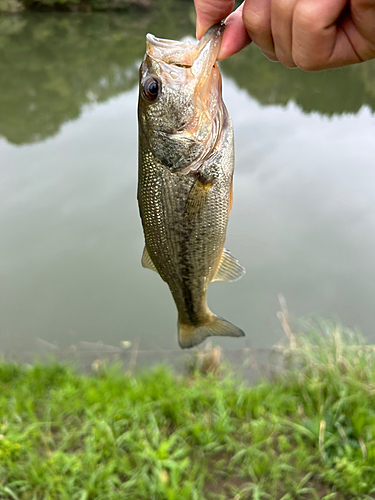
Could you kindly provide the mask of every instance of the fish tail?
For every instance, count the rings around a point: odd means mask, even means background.
[[[178,321],[178,337],[180,348],[191,348],[203,342],[207,337],[214,336],[243,337],[246,334],[239,328],[222,318],[211,313],[203,324],[197,326],[190,324],[185,324]]]

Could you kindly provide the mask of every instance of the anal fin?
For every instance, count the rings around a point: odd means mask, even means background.
[[[246,272],[244,267],[240,264],[236,258],[232,256],[228,250],[224,249],[223,251],[221,260],[217,271],[212,281],[235,281],[241,278]]]
[[[141,263],[144,268],[150,269],[158,273],[158,272],[150,257],[146,247],[144,247]]]

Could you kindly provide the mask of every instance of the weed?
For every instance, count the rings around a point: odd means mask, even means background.
[[[234,499],[239,500],[334,500],[375,499],[375,352],[356,333],[327,322],[304,324],[304,333],[290,336],[290,345],[277,348],[283,368],[274,373],[271,380],[262,380],[252,387],[228,375],[219,379],[217,374],[177,376],[167,369],[160,367],[136,375],[124,374],[119,366],[105,368],[95,376],[80,374],[63,365],[37,365],[28,368],[4,362],[0,363],[0,498],[18,500],[186,500]]]

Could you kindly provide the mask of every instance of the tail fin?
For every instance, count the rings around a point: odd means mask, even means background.
[[[188,324],[178,323],[178,338],[181,348],[191,348],[203,342],[207,337],[212,336],[244,337],[245,333],[242,330],[224,319],[213,314],[210,314],[208,320],[200,326],[196,326]]]

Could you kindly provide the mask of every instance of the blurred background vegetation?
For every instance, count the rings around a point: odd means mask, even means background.
[[[0,12],[19,12],[27,10],[49,11],[54,10],[70,12],[86,12],[106,10],[124,11],[133,6],[149,7],[154,3],[153,0],[0,0]]]
[[[90,378],[60,365],[24,367],[0,361],[0,498],[5,500],[157,498],[164,500],[202,498],[262,498],[346,500],[375,499],[375,350],[354,333],[325,322],[318,327],[308,322],[300,335],[290,336],[290,346],[278,346],[271,378],[250,387],[230,378],[220,380],[220,370],[206,378],[193,371],[185,378],[161,369],[134,377],[130,367],[125,374],[107,370],[105,360],[95,359],[91,366],[96,375]],[[125,148],[108,155],[114,144],[125,144],[127,115],[121,115],[122,138],[108,143],[96,163],[80,154],[62,156],[71,148],[72,140],[33,156],[32,147],[3,168],[9,176],[4,189],[16,194],[8,203],[2,222],[4,309],[16,311],[2,322],[12,324],[7,339],[17,334],[19,314],[33,335],[66,335],[73,356],[87,331],[91,341],[98,332],[92,326],[100,315],[100,335],[133,335],[127,319],[122,330],[122,303],[112,299],[124,290],[113,277],[135,282],[135,253],[141,250],[140,229],[135,221],[135,151],[126,164]],[[195,35],[195,14],[192,0],[0,0],[0,135],[13,145],[36,143],[57,134],[63,125],[78,118],[86,108],[104,102],[137,87],[139,65],[144,53],[146,31],[172,40]],[[313,176],[288,191],[285,186],[292,183],[296,170],[287,171],[285,184],[278,182],[274,191],[260,188],[248,167],[249,177],[242,177],[246,190],[253,182],[251,215],[256,225],[249,226],[248,204],[239,225],[244,248],[255,262],[242,293],[254,326],[248,336],[261,335],[251,314],[251,294],[245,286],[257,288],[257,306],[272,313],[265,300],[273,291],[272,274],[284,274],[290,290],[314,302],[314,294],[333,295],[365,317],[366,303],[371,313],[371,267],[362,248],[371,249],[371,222],[373,197],[358,183],[353,205],[340,202],[353,193],[331,172],[338,192],[328,190],[334,184],[317,169],[318,184],[324,185],[322,191],[315,188]],[[285,68],[266,59],[252,46],[220,64],[225,76],[263,106],[297,106],[305,113],[318,113],[327,117],[358,112],[364,106],[375,112],[375,62],[313,74]],[[284,208],[286,196],[298,198],[299,192],[308,202],[293,205],[262,234],[267,222],[264,207]],[[96,136],[80,135],[80,151],[102,134],[103,125]],[[282,203],[271,205],[270,200],[281,186]],[[312,210],[311,217],[302,210],[321,204],[323,216]],[[280,164],[273,159],[256,165],[260,169]],[[201,351],[190,367],[202,369]],[[257,367],[257,360],[247,357],[243,367]],[[327,167],[338,152],[327,149]],[[41,345],[56,352],[57,346],[39,339]],[[63,157],[60,166],[49,161],[52,155]],[[268,264],[257,255],[257,247],[267,254]],[[348,185],[353,180],[338,159]],[[359,275],[357,281],[341,278],[343,268],[348,277]],[[303,214],[289,225],[290,213]],[[338,260],[336,274],[330,274],[333,260]],[[255,191],[266,200],[263,205],[254,195]],[[280,151],[281,165],[289,158]],[[358,289],[358,302],[350,300]],[[137,346],[129,355],[134,362]],[[373,159],[373,150],[368,146],[368,156]],[[106,175],[107,160],[113,164]],[[68,172],[60,183],[60,172]],[[333,208],[326,203],[328,192]],[[76,167],[79,177],[70,174]],[[283,227],[279,238],[277,224]],[[119,122],[113,121],[111,133]],[[98,317],[93,313],[99,303]]]
[[[129,369],[124,373],[119,364],[110,368],[99,365],[93,376],[75,372],[67,366],[54,363],[26,367],[0,361],[0,467],[0,498],[7,500],[84,500],[96,499],[179,500],[373,500],[375,492],[374,401],[375,367],[374,346],[366,346],[359,334],[323,320],[317,324],[308,322],[303,335],[295,335],[289,345],[279,346],[274,354],[280,361],[279,368],[253,386],[233,377],[224,369],[204,375],[195,370],[188,376],[174,373],[164,367],[135,374]]]
[[[88,5],[91,10],[118,9],[127,8],[122,12],[86,14],[29,12],[18,14],[0,16],[0,109],[0,134],[13,144],[19,144],[35,142],[56,134],[63,124],[78,117],[83,107],[93,102],[103,102],[132,88],[137,84],[139,64],[144,54],[144,35],[148,31],[160,36],[177,39],[188,35],[194,37],[195,25],[195,14],[192,2],[182,0],[171,5],[171,0],[140,0],[141,6],[129,5],[139,0],[91,0],[86,4],[84,0],[79,6]],[[297,70],[291,71],[264,58],[255,46],[250,47],[221,64],[223,72],[263,105],[287,105],[292,100],[306,113],[315,112],[328,115],[357,112],[364,104],[375,110],[375,61],[364,64],[336,70],[311,74]],[[56,7],[56,1],[46,0],[35,2],[24,0],[26,8],[34,8],[43,5]],[[69,11],[74,3],[61,0],[61,4]],[[6,2],[19,0],[0,0],[0,10]]]

